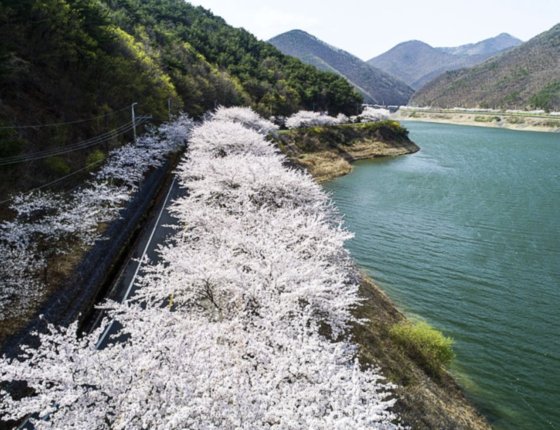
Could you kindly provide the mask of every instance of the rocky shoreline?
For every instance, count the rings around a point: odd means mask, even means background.
[[[398,399],[395,407],[404,425],[417,429],[439,429],[484,430],[491,429],[490,425],[465,396],[462,390],[450,374],[445,369],[436,375],[428,373],[416,359],[408,355],[390,336],[390,327],[407,319],[389,298],[367,275],[362,273],[360,281],[360,293],[364,300],[354,313],[358,319],[368,319],[367,323],[354,325],[352,333],[360,351],[359,355],[361,364],[379,366],[389,381],[397,385],[395,392]],[[394,121],[387,121],[375,127],[342,126],[293,130],[279,134],[275,138],[278,145],[295,165],[306,168],[318,181],[322,182],[349,173],[352,169],[351,163],[356,160],[380,157],[403,155],[417,152],[420,148],[409,139],[406,130]]]
[[[276,140],[280,148],[287,154],[291,161],[307,170],[319,182],[324,182],[351,172],[353,162],[359,160],[410,154],[421,150],[418,146],[408,138],[408,132],[395,121],[383,121],[378,123],[360,124],[324,127],[313,127],[288,131],[277,135]]]

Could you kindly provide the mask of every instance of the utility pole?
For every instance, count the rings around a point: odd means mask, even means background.
[[[131,105],[132,120],[133,130],[134,142],[136,145],[137,141],[136,120],[135,111],[135,105],[139,104],[137,103],[136,102]]]

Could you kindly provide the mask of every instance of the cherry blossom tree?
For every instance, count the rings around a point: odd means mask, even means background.
[[[390,113],[387,109],[379,108],[375,108],[370,106],[366,106],[358,117],[362,122],[373,122],[385,120],[389,118]]]
[[[300,325],[289,333],[278,331],[271,336],[269,330],[232,321],[208,321],[197,316],[170,311],[164,307],[116,306],[111,316],[122,323],[129,338],[98,351],[95,346],[100,330],[84,337],[76,336],[75,325],[67,329],[52,328],[40,336],[42,348],[38,350],[27,349],[19,360],[3,361],[1,380],[25,380],[37,395],[18,400],[4,395],[0,408],[5,419],[17,419],[23,414],[36,414],[31,420],[37,429],[64,428],[128,429],[171,428],[221,429],[228,428],[261,429],[343,428],[348,429],[395,428],[391,421],[395,416],[386,410],[395,401],[389,399],[382,379],[373,370],[363,371],[353,359],[354,349],[350,344],[326,342],[318,335],[313,325]]]
[[[336,118],[323,113],[311,111],[299,111],[288,118],[285,123],[286,127],[290,129],[296,128],[316,126],[326,126],[342,124],[349,122],[349,118],[343,114],[339,114]]]
[[[98,231],[99,224],[113,221],[141,183],[148,168],[163,165],[166,155],[184,145],[193,126],[193,121],[183,114],[172,123],[167,123],[141,137],[136,144],[129,144],[109,152],[107,163],[83,186],[69,194],[38,192],[16,195],[9,208],[16,214],[13,219],[0,223],[0,301],[0,321],[31,309],[45,294],[44,272],[47,268],[49,259],[54,255],[63,255],[73,250],[69,245],[78,243],[84,246],[91,246],[101,237]]]
[[[252,129],[265,135],[278,128],[275,124],[261,117],[250,108],[248,107],[233,107],[227,108],[220,105],[210,117],[214,121],[225,121],[239,123],[248,128]]]
[[[226,118],[231,114],[222,107],[219,118],[213,118],[193,131],[188,154],[176,171],[180,182],[189,192],[173,203],[172,210],[178,221],[174,234],[160,247],[158,261],[145,266],[138,281],[139,293],[123,304],[109,302],[103,306],[109,319],[93,333],[80,335],[75,324],[68,328],[51,327],[39,334],[39,349],[24,348],[20,358],[0,360],[0,381],[25,381],[35,394],[21,399],[2,392],[0,414],[13,420],[29,414],[36,428],[57,428],[142,429],[146,428],[247,429],[399,429],[390,386],[375,368],[363,368],[356,358],[357,350],[347,329],[354,322],[351,311],[359,302],[356,270],[343,244],[351,235],[345,230],[327,195],[307,174],[284,167],[284,159],[262,135]],[[122,329],[111,336],[108,345],[98,350],[98,339],[109,321],[117,321]]]

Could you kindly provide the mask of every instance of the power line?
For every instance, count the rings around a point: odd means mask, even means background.
[[[122,131],[130,129],[130,125],[127,124],[118,128],[89,139],[76,143],[62,147],[57,147],[33,153],[8,157],[0,159],[0,165],[16,164],[25,161],[31,161],[37,159],[45,158],[49,156],[58,155],[61,153],[70,152],[88,147],[102,141],[105,141],[109,138],[115,135],[121,134]]]
[[[29,194],[43,189],[52,186],[65,180],[77,174],[90,169],[104,162],[104,160],[99,160],[89,164],[82,168],[76,170],[55,180],[37,187],[33,188],[29,190],[25,191],[25,194]],[[0,201],[0,205],[10,202],[12,198]]]
[[[51,127],[67,125],[77,124],[91,121],[113,115],[129,109],[129,106],[127,106],[118,110],[92,118],[72,121],[66,122],[50,123],[33,125],[13,126],[1,126],[0,129],[17,129],[38,128]]]
[[[117,136],[125,133],[133,129],[134,125],[140,125],[147,122],[151,119],[151,116],[141,116],[136,118],[136,124],[128,123],[116,129],[110,131],[91,139],[66,147],[53,148],[51,151],[43,151],[32,154],[28,154],[28,158],[17,162],[37,160],[51,156],[71,152],[105,142]],[[105,160],[98,160],[55,180],[29,190],[24,192],[27,194],[52,186],[84,171],[96,166]],[[14,161],[2,164],[2,161],[7,159],[0,159],[0,166],[17,163]],[[0,201],[0,205],[10,202],[12,198]],[[65,151],[59,151],[65,148]]]
[[[118,136],[133,130],[136,125],[140,125],[148,121],[152,117],[146,116],[136,117],[136,123],[134,124],[128,122],[115,129],[109,131],[95,137],[79,142],[61,147],[57,147],[46,150],[40,151],[34,153],[2,158],[0,158],[0,166],[4,166],[39,160],[50,157],[64,154],[88,148],[108,141]]]

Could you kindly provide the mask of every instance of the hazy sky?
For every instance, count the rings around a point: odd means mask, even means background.
[[[527,40],[560,22],[560,0],[391,0],[387,1],[345,0],[187,0],[192,4],[204,6],[225,19],[231,25],[244,28],[263,40],[292,29],[302,29],[335,46],[344,49],[365,60],[377,55],[406,40],[417,39],[435,46],[454,46],[474,42],[506,32],[523,40]]]

